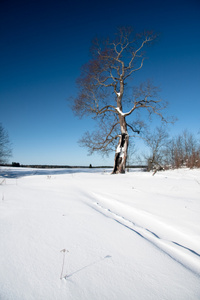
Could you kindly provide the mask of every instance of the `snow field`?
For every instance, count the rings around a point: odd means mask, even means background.
[[[9,170],[6,170],[8,176],[0,178],[0,183],[6,178],[0,187],[0,299],[4,300],[77,299],[135,299],[153,300],[158,299],[200,299],[200,170],[185,170],[169,171],[158,173],[153,177],[151,173],[133,172],[122,175],[111,175],[107,172],[86,172],[81,170],[64,174],[50,170],[44,175],[35,175],[9,178]],[[15,174],[24,171],[15,169]]]

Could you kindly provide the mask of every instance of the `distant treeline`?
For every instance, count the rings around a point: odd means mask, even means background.
[[[12,164],[1,164],[1,166],[8,167],[16,167],[31,168],[48,169],[66,168],[105,168],[103,169],[109,168],[113,168],[113,166],[92,166],[91,164],[88,166],[78,166],[60,165],[24,165],[17,162],[12,162]],[[127,168],[146,168],[147,166],[142,165],[139,165],[135,166],[127,166]]]

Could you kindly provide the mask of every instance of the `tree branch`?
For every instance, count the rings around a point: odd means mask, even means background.
[[[135,130],[132,126],[127,123],[127,126],[135,133],[141,134],[140,133],[140,131],[139,130]]]

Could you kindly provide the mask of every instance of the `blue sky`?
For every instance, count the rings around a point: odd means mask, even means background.
[[[26,164],[90,165],[113,164],[114,153],[107,159],[102,159],[99,155],[87,156],[87,150],[78,146],[77,142],[85,132],[95,125],[90,119],[85,118],[80,120],[74,116],[68,104],[67,99],[76,94],[76,79],[79,75],[81,66],[89,60],[89,48],[93,37],[97,35],[104,36],[114,33],[118,26],[129,25],[134,27],[136,31],[151,30],[160,33],[159,41],[148,50],[148,59],[145,63],[143,68],[137,75],[138,82],[150,78],[161,87],[161,97],[169,102],[168,114],[177,116],[178,120],[171,130],[171,134],[177,134],[186,128],[196,134],[200,129],[200,55],[200,4],[198,0],[182,1],[137,1],[131,0],[117,1],[63,1],[1,0],[0,5],[0,33],[1,37],[0,58],[0,121],[8,132],[13,148],[13,157],[9,160]]]

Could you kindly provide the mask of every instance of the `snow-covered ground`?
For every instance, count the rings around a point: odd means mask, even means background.
[[[154,176],[150,173],[137,171],[128,173],[124,175],[110,175],[109,170],[41,170],[5,168],[0,168],[0,300],[79,300],[83,299],[134,300],[183,300],[200,300],[200,170],[189,170],[185,169],[161,172]]]

